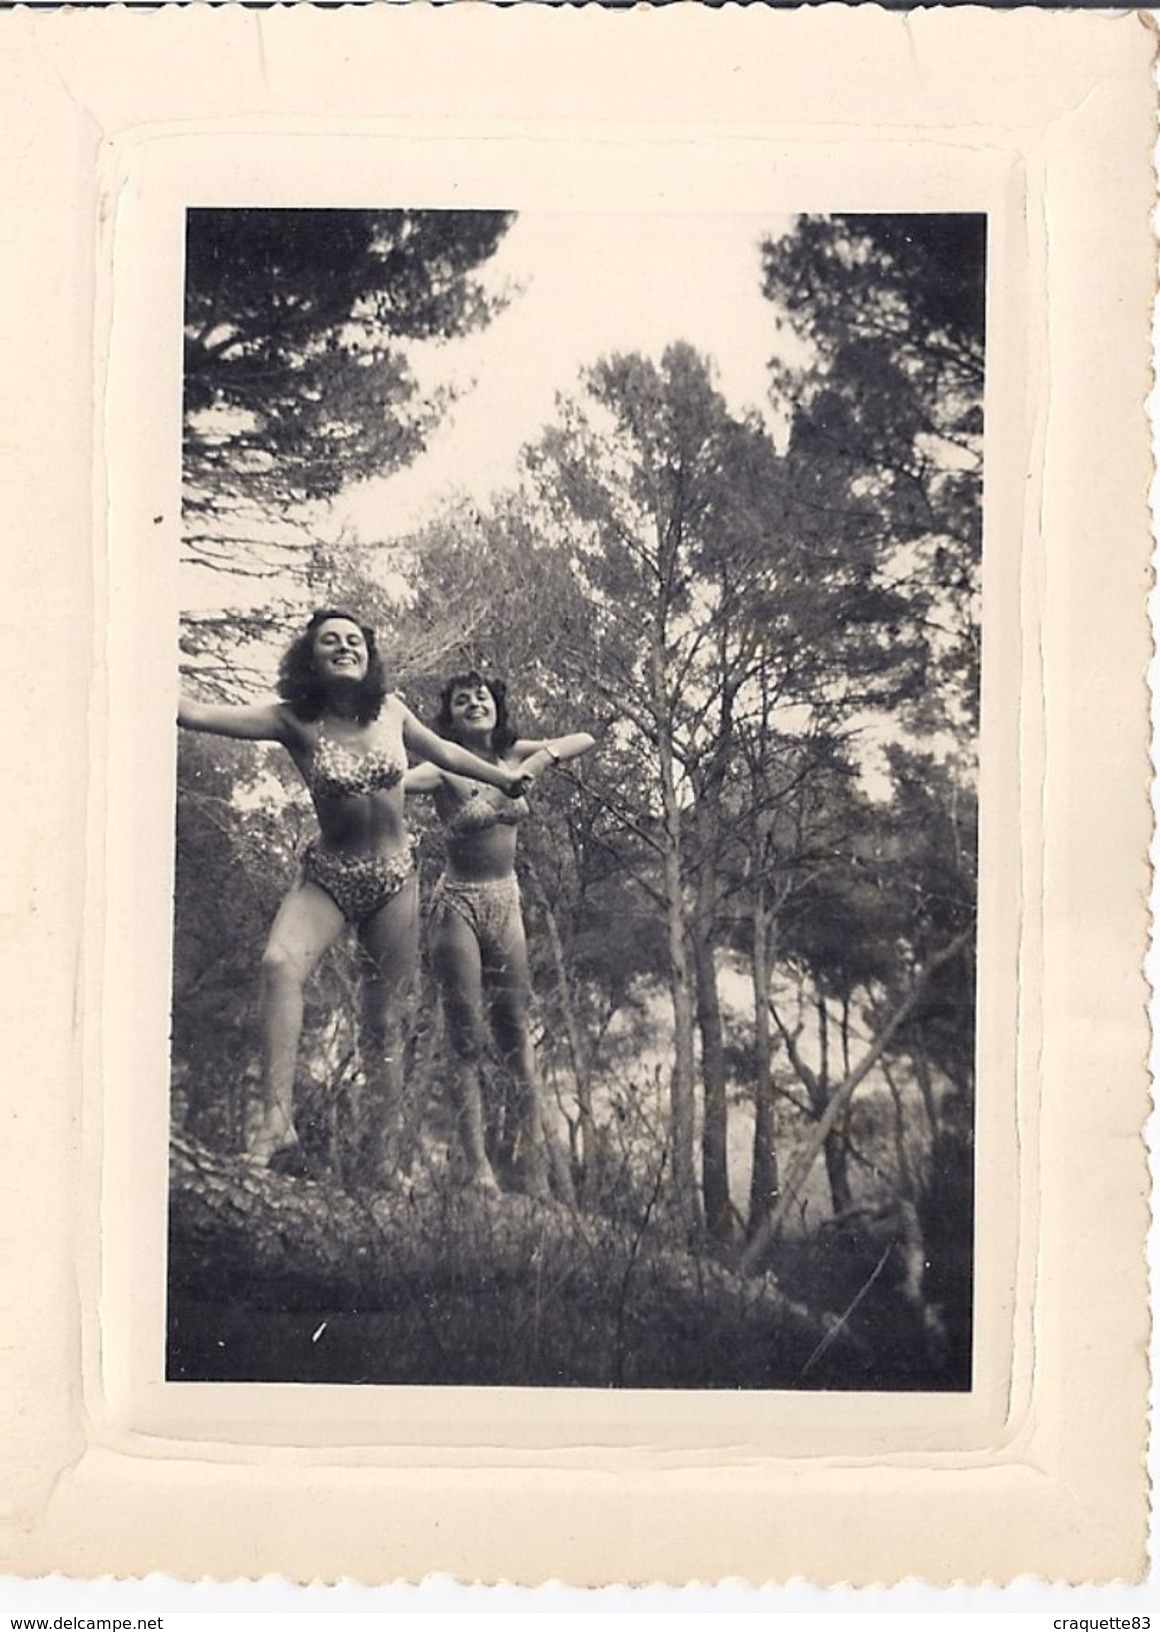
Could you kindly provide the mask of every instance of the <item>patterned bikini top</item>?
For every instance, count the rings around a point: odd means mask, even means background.
[[[360,753],[328,737],[321,723],[311,771],[310,784],[312,793],[318,798],[337,799],[365,796],[397,786],[407,767],[389,748],[379,747]]]
[[[515,826],[529,811],[528,801],[522,797],[512,799],[501,795],[499,804],[482,789],[476,789],[445,824],[445,830],[448,835],[456,837],[502,825]]]

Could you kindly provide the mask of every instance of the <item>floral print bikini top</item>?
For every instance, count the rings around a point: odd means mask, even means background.
[[[311,770],[310,788],[316,798],[337,799],[365,796],[394,787],[401,781],[406,768],[405,763],[387,747],[377,747],[361,753],[328,737],[321,722]]]
[[[522,796],[514,799],[501,795],[499,804],[482,789],[476,789],[445,824],[445,832],[455,837],[501,825],[516,825],[529,811],[528,801]]]

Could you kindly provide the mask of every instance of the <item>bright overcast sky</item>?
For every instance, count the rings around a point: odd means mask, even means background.
[[[580,368],[613,351],[641,350],[657,358],[673,340],[687,340],[714,359],[719,383],[732,409],[766,408],[767,361],[779,347],[772,306],[760,296],[759,242],[788,230],[790,218],[725,215],[549,215],[538,213],[518,217],[487,269],[490,286],[519,285],[509,307],[477,335],[430,351],[430,358],[415,359],[422,383],[476,381],[435,432],[426,455],[393,477],[361,485],[335,504],[335,517],[368,543],[400,534],[428,517],[450,491],[458,489],[480,500],[512,481],[519,451],[552,416],[555,394],[573,388]]]

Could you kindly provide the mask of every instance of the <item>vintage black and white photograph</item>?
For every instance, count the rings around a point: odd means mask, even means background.
[[[185,215],[182,480],[166,1363],[168,1382],[474,1385],[601,1389],[970,1391],[975,1330],[975,1023],[977,802],[987,219],[983,213],[553,213],[512,209],[193,207]]]

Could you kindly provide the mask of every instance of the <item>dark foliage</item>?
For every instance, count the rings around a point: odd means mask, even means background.
[[[198,208],[187,214],[184,379],[184,539],[188,558],[225,575],[306,576],[317,566],[307,507],[357,481],[397,470],[416,458],[447,400],[420,392],[408,356],[409,344],[460,336],[491,318],[501,297],[487,296],[474,273],[493,253],[514,217],[502,211]],[[219,645],[224,637],[218,621],[201,619],[201,634]]]

